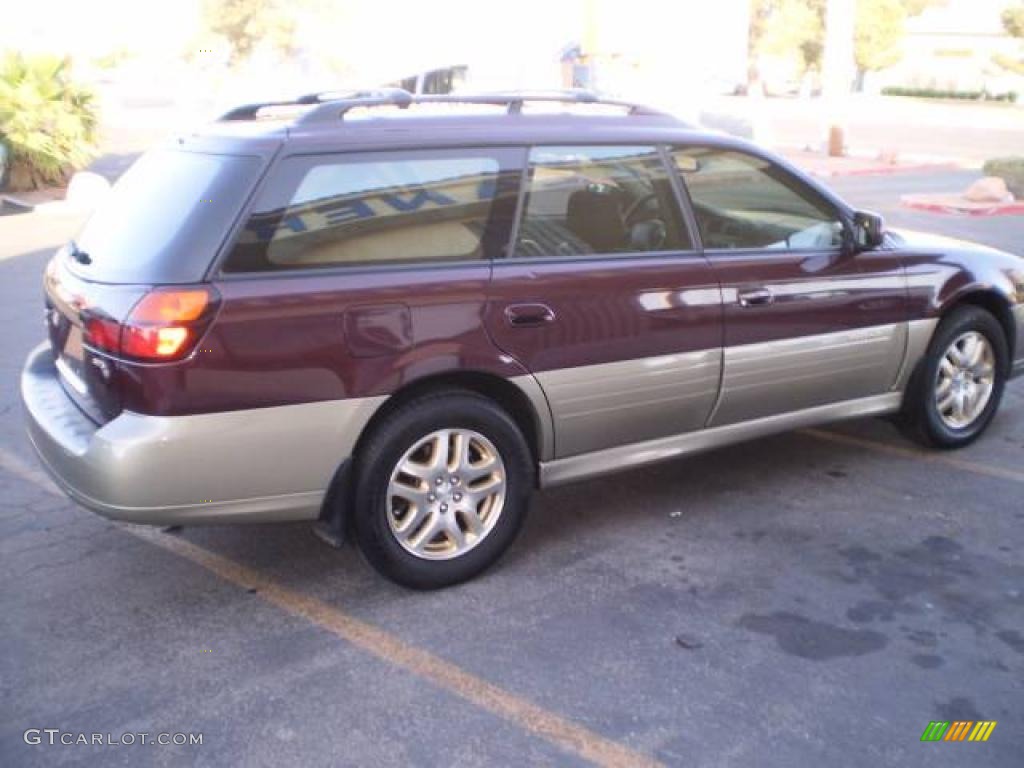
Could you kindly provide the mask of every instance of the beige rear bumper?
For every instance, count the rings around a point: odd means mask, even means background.
[[[357,437],[383,398],[364,398],[208,414],[162,417],[125,412],[100,427],[80,412],[64,391],[47,345],[41,345],[29,356],[21,377],[21,395],[27,415],[29,437],[44,467],[72,499],[106,517],[138,523],[161,524],[261,522],[315,519],[336,469],[351,453]]]

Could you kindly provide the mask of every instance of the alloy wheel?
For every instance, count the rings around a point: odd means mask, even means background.
[[[391,473],[387,494],[388,520],[391,532],[405,550],[418,557],[430,560],[445,560],[459,557],[475,547],[493,530],[505,504],[506,472],[502,457],[492,442],[482,434],[468,429],[441,429],[433,432],[417,441],[401,458]]]
[[[960,430],[971,426],[984,412],[992,396],[995,384],[996,365],[994,348],[984,335],[976,331],[969,331],[958,336],[948,348],[939,362],[934,389],[935,406],[941,420],[950,428]]]

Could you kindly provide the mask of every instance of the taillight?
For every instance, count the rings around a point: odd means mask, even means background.
[[[211,288],[190,289],[162,289],[149,292],[133,308],[121,331],[121,354],[127,357],[150,360],[174,360],[185,356],[191,351],[205,327],[202,320],[208,317],[208,311],[214,301]]]
[[[85,341],[93,346],[122,357],[149,361],[171,361],[185,358],[193,349],[210,322],[220,297],[212,287],[158,288],[147,293],[136,303],[123,324],[102,315],[84,317]]]
[[[116,321],[104,316],[86,315],[83,320],[84,341],[94,347],[118,355],[120,351],[120,335],[121,325]]]

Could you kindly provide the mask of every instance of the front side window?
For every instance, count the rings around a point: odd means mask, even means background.
[[[515,203],[516,173],[502,168],[502,157],[485,152],[441,150],[287,158],[283,160],[257,202],[224,266],[225,272],[246,272],[348,265],[460,261],[494,257],[495,242],[507,242],[509,220]]]
[[[689,249],[691,242],[683,227],[666,169],[656,148],[649,146],[547,146],[532,148],[529,158],[529,179],[523,216],[519,226],[515,255],[520,257],[561,256],[671,251]]]
[[[766,160],[740,152],[703,147],[673,150],[673,158],[688,190],[704,247],[708,249],[832,249],[842,245],[843,226],[836,210],[813,189]]]

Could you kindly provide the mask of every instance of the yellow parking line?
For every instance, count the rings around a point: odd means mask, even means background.
[[[863,448],[880,453],[938,464],[984,476],[993,477],[1020,483],[1024,483],[1024,473],[996,466],[986,465],[953,457],[949,454],[937,451],[933,452],[895,445],[854,436],[818,429],[805,429],[798,431],[802,434],[830,442]]]
[[[290,614],[307,620],[345,641],[395,667],[402,669],[596,765],[613,767],[662,765],[650,757],[609,739],[468,672],[456,665],[406,642],[384,630],[354,617],[321,600],[279,585],[266,575],[196,545],[182,538],[161,533],[158,529],[140,526],[122,526],[122,531],[192,562],[233,584],[246,589],[255,589],[258,597]],[[63,495],[42,472],[28,465],[16,456],[0,448],[0,468],[31,482],[56,495]]]
[[[197,564],[230,582],[247,589],[256,589],[259,597],[289,613],[308,620],[362,650],[428,681],[445,690],[595,764],[605,766],[659,766],[656,761],[553,713],[464,670],[456,665],[407,643],[385,631],[350,615],[318,599],[279,585],[263,574],[191,543],[179,537],[169,536],[149,528],[126,529],[129,533]]]
[[[25,462],[18,456],[0,447],[0,469],[38,486],[43,490],[53,495],[60,496],[64,495],[49,478],[44,471]]]

